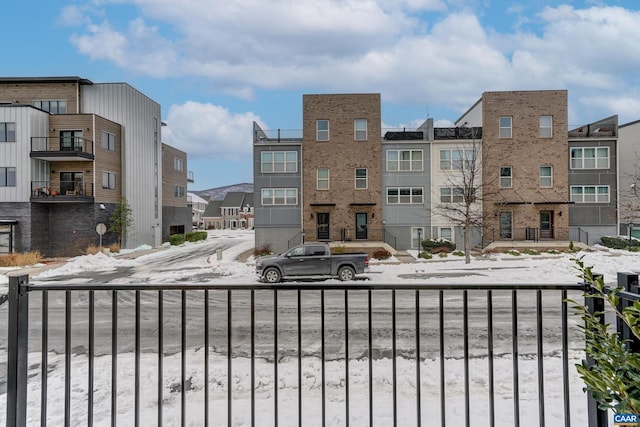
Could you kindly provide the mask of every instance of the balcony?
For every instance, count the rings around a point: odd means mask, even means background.
[[[194,173],[193,171],[188,171],[187,174],[187,182],[189,183],[193,183],[195,182]]]
[[[84,139],[79,137],[31,137],[31,150],[30,157],[48,161],[93,161],[95,157],[93,147],[93,141]]]
[[[30,201],[37,203],[63,203],[67,202],[80,203],[94,203],[94,183],[81,181],[62,181],[55,183],[48,181],[31,181],[31,194]]]

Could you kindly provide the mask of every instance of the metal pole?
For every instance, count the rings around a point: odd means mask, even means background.
[[[28,275],[22,276],[9,276],[9,292],[8,296],[9,304],[8,329],[8,352],[6,377],[7,397],[6,402],[7,406],[6,419],[7,427],[26,426],[27,402],[27,368],[28,346],[28,310],[29,302],[26,287],[28,283]]]

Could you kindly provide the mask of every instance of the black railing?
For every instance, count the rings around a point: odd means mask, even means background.
[[[31,137],[31,152],[51,152],[74,153],[93,154],[93,141],[78,137]]]
[[[46,200],[58,197],[59,200],[71,200],[81,198],[94,198],[94,185],[92,182],[82,181],[59,181],[54,185],[49,181],[31,181],[31,201],[38,201],[39,199]],[[64,198],[59,197],[60,196],[64,196]]]
[[[111,425],[139,424],[153,406],[155,414],[144,422],[156,425],[254,425],[256,417],[273,426],[284,420],[297,420],[297,426],[330,419],[345,425],[435,425],[499,425],[508,411],[513,426],[537,416],[541,426],[549,416],[548,402],[558,402],[552,425],[586,425],[570,408],[585,407],[580,385],[570,384],[570,351],[582,355],[584,336],[578,327],[579,317],[568,315],[566,300],[584,292],[584,284],[502,285],[417,285],[411,284],[371,285],[358,281],[346,285],[329,283],[229,285],[135,285],[29,284],[27,276],[9,278],[9,305],[7,384],[7,425],[93,425],[94,419],[111,419]],[[27,404],[27,388],[40,391]],[[561,366],[561,375],[549,375],[550,366]],[[522,381],[537,382],[521,394]],[[471,402],[483,401],[481,414]]]
[[[560,241],[567,241],[580,242],[588,244],[589,236],[588,232],[577,227],[564,228],[558,227],[553,227],[549,229],[542,229],[538,227],[513,227],[515,228],[503,229],[487,228],[483,234],[483,239],[489,243],[497,241],[551,241],[555,240]]]

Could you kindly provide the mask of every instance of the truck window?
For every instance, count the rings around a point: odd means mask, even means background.
[[[292,249],[289,253],[289,256],[303,256],[304,254],[304,247],[300,246],[302,247],[297,247]]]
[[[310,256],[321,256],[325,255],[325,248],[322,246],[308,246],[307,249],[307,255]]]

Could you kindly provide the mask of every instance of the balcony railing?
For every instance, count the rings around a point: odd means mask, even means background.
[[[207,285],[194,283],[149,285],[29,284],[27,276],[9,278],[7,337],[7,425],[93,425],[95,420],[113,425],[255,425],[256,420],[274,426],[286,420],[288,425],[334,424],[383,425],[449,425],[546,424],[595,426],[581,408],[598,411],[571,368],[584,357],[584,339],[578,316],[569,316],[568,297],[578,301],[585,288],[583,284],[398,284],[392,285],[293,283],[275,287],[264,284]]]
[[[560,227],[553,227],[548,230],[542,230],[538,227],[520,227],[502,230],[493,228],[485,228],[483,238],[485,242],[502,241],[551,241],[555,240],[560,241],[567,241],[580,242],[588,244],[589,237],[588,232],[577,227],[562,228]]]
[[[48,181],[31,181],[31,201],[54,201],[69,201],[92,200],[94,196],[94,185],[92,182],[78,181],[61,181],[55,185]]]
[[[32,156],[37,153],[41,155],[48,154],[49,156],[58,157],[64,156],[66,157],[75,155],[93,158],[93,141],[78,137],[31,137],[31,148]]]

